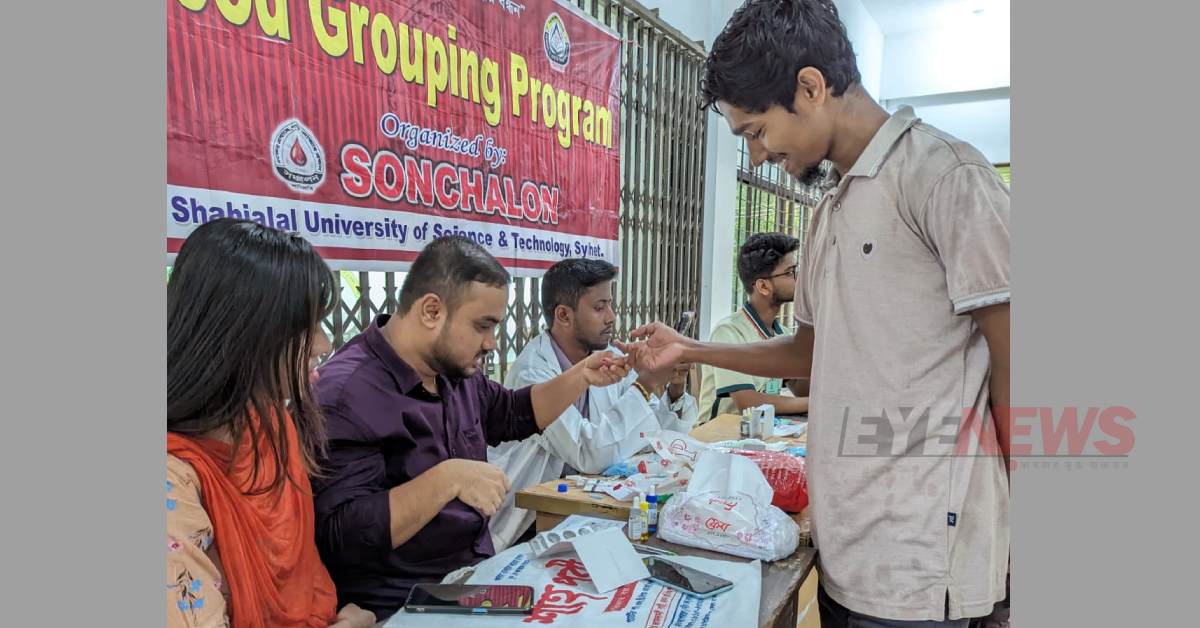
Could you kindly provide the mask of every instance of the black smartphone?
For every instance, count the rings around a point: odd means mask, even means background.
[[[451,584],[416,584],[411,590],[404,607],[407,612],[424,613],[487,614],[518,615],[531,613],[534,593],[533,587],[521,585],[473,585]]]
[[[675,325],[674,328],[677,332],[685,336],[689,334],[694,318],[694,312],[689,310],[682,313],[680,318]]]
[[[648,557],[643,560],[650,574],[650,579],[663,585],[700,598],[708,598],[719,594],[732,588],[733,583],[721,578],[674,562],[657,557]]]

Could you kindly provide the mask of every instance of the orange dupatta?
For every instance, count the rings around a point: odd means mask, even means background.
[[[200,481],[204,506],[213,524],[213,533],[230,593],[229,610],[232,628],[326,628],[336,620],[336,593],[331,578],[319,557],[315,542],[315,522],[311,485],[303,465],[299,442],[291,418],[285,415],[282,428],[286,430],[289,450],[288,472],[295,482],[285,482],[278,491],[257,495],[246,495],[242,490],[250,484],[253,459],[247,444],[242,446],[231,472],[226,474],[232,446],[217,440],[191,437],[168,432],[167,452],[192,466]],[[259,482],[272,479],[270,472],[260,471]],[[270,446],[263,440],[259,445],[266,452]]]

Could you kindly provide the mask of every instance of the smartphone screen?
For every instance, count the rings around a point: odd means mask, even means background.
[[[507,585],[464,585],[418,584],[411,591],[406,606],[421,607],[432,609],[443,608],[452,608],[527,611],[532,607],[533,590],[530,586]]]
[[[732,582],[679,564],[652,557],[644,560],[652,578],[700,595],[704,595],[731,586]]]

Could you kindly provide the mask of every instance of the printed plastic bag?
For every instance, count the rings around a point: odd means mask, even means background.
[[[653,451],[632,457],[627,463],[636,471],[625,479],[607,486],[604,491],[618,501],[631,501],[637,493],[646,494],[653,485],[659,495],[671,494],[686,489],[692,477],[692,470],[701,453],[709,449],[708,445],[681,433],[664,430],[653,434],[641,433],[641,437],[648,439]]]
[[[681,466],[693,469],[697,463],[701,453],[709,449],[708,445],[682,433],[666,430],[656,433],[642,435],[650,440],[650,445],[659,456],[661,460],[660,465],[664,468]],[[657,472],[653,469],[638,469],[644,473]]]
[[[659,537],[673,543],[721,552],[742,557],[773,561],[787,557],[795,551],[799,543],[799,527],[787,514],[772,504],[773,490],[757,466],[748,458],[714,451],[705,451],[700,457],[687,491],[674,495],[662,509],[659,519]]]

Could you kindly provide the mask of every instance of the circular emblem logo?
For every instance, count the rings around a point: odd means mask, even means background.
[[[325,174],[325,158],[322,148],[311,131],[296,119],[291,119],[281,124],[272,135],[270,150],[275,175],[291,189],[298,192],[311,194],[323,181]]]
[[[562,72],[569,63],[571,43],[565,24],[557,13],[550,13],[545,22],[543,32],[543,41],[545,53],[553,69]]]

